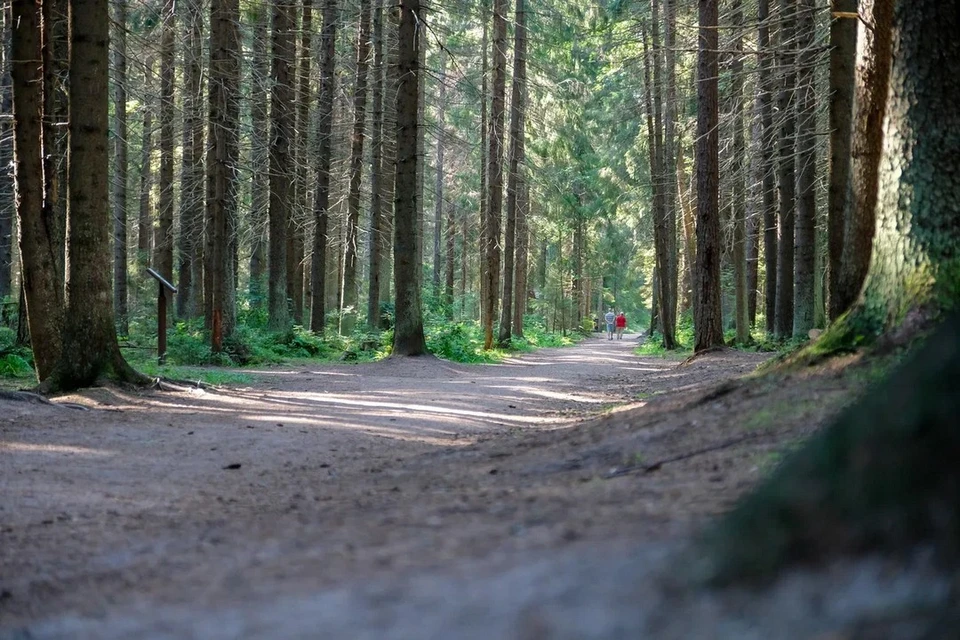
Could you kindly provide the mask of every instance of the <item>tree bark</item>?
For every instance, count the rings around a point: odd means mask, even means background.
[[[232,337],[236,322],[234,259],[232,248],[232,235],[236,229],[238,181],[237,169],[239,162],[240,43],[239,28],[239,0],[212,0],[210,12],[211,44],[209,82],[209,147],[207,159],[207,218],[211,224],[210,232],[214,239],[211,260],[213,269],[211,346],[215,353],[221,352]]]
[[[13,237],[16,212],[14,174],[14,142],[13,123],[7,119],[0,123],[0,301],[12,294],[13,251]],[[11,74],[11,61],[10,48],[12,32],[12,16],[9,4],[5,3],[2,9],[2,34],[0,34],[0,53],[2,65],[0,69],[0,111],[5,114],[13,114],[13,92]]]
[[[204,172],[203,103],[201,88],[201,69],[203,54],[203,20],[200,0],[186,0],[185,5],[185,43],[183,51],[183,73],[184,83],[183,106],[183,135],[179,213],[180,232],[178,238],[178,290],[176,296],[176,316],[183,319],[196,317],[205,311],[207,329],[211,327],[212,306],[204,303],[204,293],[209,301],[212,291],[211,246],[204,252],[204,221],[203,176]],[[209,262],[205,270],[201,255]]]
[[[113,68],[114,72],[113,93],[114,110],[113,147],[113,163],[114,167],[112,184],[113,236],[115,323],[119,332],[125,335],[129,332],[127,296],[127,178],[128,174],[126,89],[127,83],[126,35],[127,23],[127,0],[115,0],[114,22],[117,26],[113,40]]]
[[[419,223],[417,201],[421,194],[417,190],[417,164],[421,161],[417,153],[419,122],[420,51],[423,29],[420,0],[406,0],[400,10],[398,57],[398,88],[396,100],[397,122],[394,245],[396,318],[392,356],[418,356],[427,353],[423,328],[420,286],[420,260],[417,236]]]
[[[327,237],[329,216],[332,155],[333,107],[335,84],[336,41],[338,14],[337,0],[325,0],[323,11],[323,23],[321,37],[320,89],[318,109],[316,191],[314,201],[314,231],[311,267],[311,330],[319,334],[324,333],[326,304],[325,298],[326,276]]]
[[[777,292],[775,316],[775,335],[782,339],[791,337],[793,326],[794,278],[795,192],[795,154],[796,150],[795,129],[795,109],[794,94],[796,83],[795,49],[796,45],[796,0],[780,0],[781,14],[781,24],[779,38],[779,70],[781,81],[778,102],[780,122],[780,136],[778,144],[779,228],[777,270]]]
[[[108,149],[108,74],[109,8],[107,0],[72,0],[70,4],[70,45],[69,70],[71,81],[69,116],[69,154],[68,173],[69,187],[68,272],[62,350],[54,371],[40,388],[45,391],[66,391],[90,385],[103,375],[127,382],[147,382],[146,378],[132,370],[121,355],[113,322],[109,221]]]
[[[351,335],[356,324],[358,297],[357,269],[358,265],[358,239],[360,208],[361,185],[363,169],[363,152],[365,141],[366,108],[370,49],[370,0],[362,0],[360,4],[360,16],[357,37],[357,59],[354,93],[354,122],[352,140],[350,178],[345,236],[343,295],[341,302],[341,333]]]
[[[742,345],[750,342],[750,326],[748,302],[746,245],[746,166],[745,159],[746,155],[743,78],[743,5],[741,0],[732,0],[731,5],[731,25],[734,32],[734,37],[732,45],[733,57],[730,68],[731,76],[731,91],[734,111],[733,126],[732,167],[731,166],[733,223],[734,230],[732,258],[734,265],[735,289],[735,322],[737,343]]]
[[[702,351],[723,344],[722,318],[720,292],[719,181],[719,139],[718,134],[719,116],[718,77],[718,11],[717,0],[699,0],[699,36],[697,78],[697,136],[696,141],[697,211],[696,238],[697,246],[694,299],[695,351]]]
[[[153,231],[151,200],[152,178],[153,126],[153,108],[148,97],[142,107],[143,116],[142,123],[138,218],[138,264],[141,270],[151,265]],[[144,96],[150,96],[152,93],[155,58],[149,54],[144,65]]]
[[[284,0],[274,0],[272,19],[272,55],[271,76],[273,83],[271,94],[270,201],[269,206],[269,267],[268,326],[271,330],[282,331],[289,328],[291,321],[288,298],[287,255],[286,236],[293,203],[293,170],[291,152],[295,124],[293,71],[295,67],[294,16],[295,5]]]
[[[439,65],[437,109],[437,132],[435,167],[435,190],[433,241],[432,282],[432,293],[434,300],[439,300],[440,294],[441,270],[441,248],[444,204],[444,193],[445,171],[444,160],[446,101],[446,54],[442,48],[438,54],[440,59]]]
[[[60,358],[63,300],[63,292],[58,275],[58,246],[48,218],[49,210],[44,207],[44,177],[42,120],[44,107],[41,57],[40,18],[37,5],[33,0],[15,0],[12,4],[11,70],[13,95],[13,123],[17,210],[21,272],[27,317],[38,380],[43,381],[50,376]]]
[[[515,293],[514,285],[517,279],[515,259],[517,244],[517,219],[523,215],[518,213],[521,202],[520,194],[523,188],[524,178],[522,174],[525,156],[526,68],[526,48],[527,44],[525,0],[516,0],[515,17],[513,74],[512,85],[510,139],[505,237],[504,242],[504,270],[500,325],[498,341],[502,346],[509,346],[514,322],[513,308]]]
[[[488,324],[487,303],[487,287],[488,283],[487,266],[487,236],[489,221],[489,200],[488,196],[489,186],[489,116],[488,112],[489,74],[489,24],[488,9],[490,5],[489,0],[480,0],[480,11],[482,26],[481,55],[480,136],[480,176],[479,207],[479,249],[480,305],[480,318],[481,326],[486,328]]]
[[[760,161],[763,174],[761,185],[761,196],[763,213],[765,281],[764,291],[765,305],[765,327],[768,334],[775,334],[775,328],[779,247],[778,242],[777,203],[776,178],[778,174],[775,159],[775,135],[772,102],[774,83],[772,75],[774,55],[771,48],[770,33],[769,0],[759,0],[758,19],[759,78],[758,96],[761,126]]]
[[[861,292],[870,263],[876,226],[877,198],[884,133],[883,128],[890,80],[893,12],[894,0],[861,0],[862,14],[871,27],[860,27],[857,60],[856,109],[852,156],[852,194],[847,202],[846,225],[844,233],[844,251],[836,293],[835,308],[843,312],[854,304]]]
[[[677,314],[679,281],[677,234],[677,214],[678,208],[677,183],[673,176],[676,159],[676,116],[677,102],[676,79],[676,22],[677,0],[664,0],[664,53],[666,84],[666,96],[664,112],[664,137],[663,156],[661,164],[660,181],[663,186],[664,208],[664,228],[669,276],[666,280],[667,288],[666,292],[668,323],[670,327],[670,341],[675,349],[678,345],[675,336]]]
[[[516,229],[516,246],[515,285],[514,289],[515,299],[513,310],[513,336],[519,339],[523,337],[523,323],[527,308],[527,285],[529,241],[529,226],[528,222],[529,202],[529,183],[526,179],[520,183],[518,198]]]
[[[493,345],[493,324],[497,311],[500,274],[500,242],[503,199],[503,153],[505,109],[506,61],[505,56],[507,31],[506,18],[507,0],[494,0],[493,12],[492,63],[493,78],[489,129],[488,182],[488,212],[485,239],[486,284],[484,304],[485,309],[484,348],[489,350]]]
[[[269,140],[270,126],[269,112],[270,104],[270,60],[268,50],[270,15],[265,5],[259,5],[252,26],[253,37],[251,63],[251,78],[252,90],[250,100],[251,124],[251,200],[249,218],[251,241],[249,267],[249,294],[251,305],[256,308],[261,306],[264,298],[265,276],[267,265],[267,226],[270,192],[269,176],[270,162],[270,144]]]
[[[306,160],[309,135],[311,63],[312,55],[312,0],[301,0],[300,40],[296,76],[295,138],[292,144],[292,158],[294,170],[293,196],[287,228],[287,269],[288,291],[291,302],[292,317],[295,324],[303,325],[304,313],[304,283],[305,229],[307,197],[308,164]]]
[[[830,132],[830,170],[828,200],[828,240],[829,262],[828,319],[834,320],[849,307],[850,301],[845,308],[839,293],[844,250],[844,236],[846,225],[847,201],[850,196],[851,176],[852,131],[856,61],[857,53],[858,0],[832,0],[831,7],[833,13],[830,34],[830,65],[829,92],[831,97],[829,114]]]
[[[384,178],[383,137],[385,132],[383,107],[384,103],[384,65],[383,0],[373,0],[372,13],[372,23],[373,67],[371,153],[371,214],[369,241],[369,281],[367,305],[367,325],[370,330],[380,330],[380,295],[383,247],[383,225]]]
[[[798,167],[796,179],[797,199],[795,239],[794,290],[792,332],[794,337],[805,337],[814,325],[814,308],[816,261],[816,195],[815,191],[816,169],[816,102],[814,82],[816,56],[814,49],[816,0],[800,0],[797,27],[798,56],[797,111],[797,157]]]
[[[159,190],[158,209],[158,225],[155,230],[153,264],[156,271],[169,282],[173,282],[173,270],[174,176],[174,115],[175,53],[175,0],[166,0],[163,9],[160,59],[160,137],[159,141],[160,161],[158,181]]]

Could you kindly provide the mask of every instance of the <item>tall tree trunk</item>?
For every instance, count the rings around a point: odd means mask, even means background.
[[[160,136],[159,143],[160,157],[159,176],[158,225],[155,230],[153,264],[156,271],[169,282],[173,282],[173,266],[174,180],[174,119],[175,47],[175,0],[166,0],[163,9],[160,60]]]
[[[838,295],[844,251],[844,235],[846,224],[847,201],[850,196],[853,109],[857,47],[858,0],[831,0],[832,17],[830,35],[830,63],[829,92],[831,97],[829,110],[830,138],[830,170],[828,200],[828,248],[829,254],[828,319],[835,320],[846,308]]]
[[[438,82],[439,86],[437,104],[437,126],[435,188],[435,201],[433,240],[432,282],[432,293],[435,300],[439,299],[441,274],[441,255],[442,225],[444,205],[444,187],[445,175],[444,158],[446,102],[446,57],[445,52],[442,48],[438,54],[440,58]]]
[[[68,272],[62,350],[54,371],[41,388],[46,391],[65,391],[90,385],[103,375],[129,382],[146,382],[146,378],[132,370],[121,355],[113,322],[109,225],[109,209],[104,205],[109,199],[108,170],[108,72],[109,8],[107,0],[70,0],[70,45],[69,68],[71,83],[69,115],[69,154],[68,173],[69,187]]]
[[[764,236],[765,291],[765,327],[768,334],[775,333],[776,303],[777,298],[778,252],[777,194],[776,189],[775,138],[772,102],[774,85],[773,76],[773,54],[770,41],[770,23],[769,8],[770,0],[759,0],[758,21],[759,77],[758,96],[761,126],[760,161],[763,176],[761,184],[761,199],[762,203]]]
[[[512,84],[510,138],[505,238],[504,243],[504,271],[500,326],[498,342],[505,347],[510,343],[514,319],[513,306],[515,293],[514,284],[517,279],[515,267],[515,256],[517,244],[517,219],[522,216],[519,211],[524,180],[522,173],[525,160],[526,62],[526,17],[525,0],[516,0],[515,18],[513,75]]]
[[[892,24],[892,60],[880,171],[876,227],[869,273],[859,300],[842,327],[853,338],[878,335],[900,325],[911,311],[929,314],[954,306],[960,292],[960,229],[955,220],[960,200],[960,155],[956,136],[960,128],[960,112],[955,108],[960,98],[960,78],[946,61],[960,60],[960,40],[956,39],[957,7],[932,0],[916,0],[896,3]]]
[[[861,291],[869,267],[876,226],[877,198],[883,142],[883,129],[890,76],[893,11],[894,0],[861,0],[861,14],[870,26],[860,26],[857,63],[856,106],[852,159],[852,196],[848,199],[844,240],[844,250],[836,296],[835,308],[843,312],[854,304]]]
[[[455,255],[456,213],[457,207],[451,202],[447,208],[445,231],[445,264],[444,297],[443,302],[445,319],[453,321],[454,311]]]
[[[296,105],[295,138],[292,148],[294,175],[293,196],[287,230],[287,280],[293,320],[296,325],[303,325],[305,229],[307,198],[308,163],[306,159],[309,136],[309,117],[312,46],[312,0],[301,0],[301,12],[299,50],[296,71]]]
[[[397,157],[396,168],[394,244],[396,318],[393,347],[393,356],[417,356],[427,353],[423,327],[420,287],[420,259],[417,240],[418,218],[417,164],[422,161],[417,154],[419,120],[420,50],[423,33],[420,0],[407,0],[400,8],[398,59],[398,87],[396,100],[397,126]]]
[[[816,168],[816,102],[814,82],[816,56],[814,49],[816,0],[801,0],[798,15],[797,39],[799,52],[798,61],[797,128],[797,208],[795,250],[793,336],[804,337],[814,325],[814,307],[816,264],[816,195],[815,190]]]
[[[0,301],[12,294],[11,286],[13,251],[13,237],[16,212],[14,176],[14,144],[13,123],[7,119],[0,123]],[[2,9],[2,34],[0,34],[0,65],[0,114],[12,114],[13,104],[10,45],[12,30],[12,17],[10,5],[5,3]]]
[[[129,332],[128,316],[127,292],[127,177],[128,173],[126,92],[127,80],[126,46],[127,8],[126,0],[115,0],[114,22],[117,26],[113,43],[113,68],[114,72],[113,93],[114,110],[113,145],[113,161],[114,165],[112,187],[114,270],[114,281],[115,320],[118,331],[125,335]]]
[[[505,55],[507,31],[506,22],[506,0],[494,0],[493,13],[492,61],[493,81],[489,130],[488,185],[488,212],[485,239],[486,285],[484,305],[485,309],[484,348],[489,350],[493,345],[493,324],[497,311],[500,274],[500,245],[503,185],[503,153],[505,109],[506,63]]]
[[[203,154],[203,101],[201,89],[201,69],[203,54],[203,20],[200,0],[187,0],[185,4],[185,44],[183,52],[184,82],[183,107],[183,143],[181,165],[181,182],[179,208],[180,232],[178,238],[178,288],[176,300],[176,315],[180,318],[196,317],[201,311],[210,309],[209,304],[202,310],[203,292],[209,298],[211,294],[212,273],[210,268],[205,269],[200,257],[204,245]],[[207,328],[211,327],[210,311],[207,311]],[[208,262],[211,258],[209,246],[205,258]]]
[[[676,20],[677,0],[664,0],[664,42],[665,46],[664,53],[666,84],[666,96],[664,112],[664,136],[663,157],[661,161],[660,181],[663,186],[664,210],[664,230],[666,243],[667,263],[669,273],[666,279],[667,289],[665,293],[667,302],[664,306],[667,313],[670,330],[669,340],[675,349],[678,345],[674,333],[677,315],[679,279],[677,237],[677,185],[674,175],[676,148],[676,134],[675,130],[677,101],[676,80]]]
[[[734,265],[735,291],[735,316],[736,340],[738,344],[747,344],[750,340],[750,327],[748,299],[746,247],[746,164],[744,160],[746,156],[743,78],[743,6],[741,0],[732,0],[731,5],[731,25],[734,32],[733,48],[733,57],[730,68],[731,76],[731,93],[734,112],[731,178],[733,182],[732,201],[734,233],[732,258]]]
[[[25,304],[38,380],[42,381],[50,376],[60,357],[63,298],[63,292],[58,275],[58,246],[48,218],[50,211],[44,205],[44,178],[42,117],[44,105],[41,58],[40,17],[34,0],[14,0],[12,4],[11,69],[13,96],[13,122],[17,212],[21,271]]]
[[[236,229],[238,181],[237,170],[239,159],[240,46],[239,31],[239,0],[212,0],[210,14],[209,125],[209,148],[207,160],[207,218],[211,224],[210,232],[214,239],[212,261],[213,273],[211,346],[215,353],[221,352],[234,331],[236,314],[234,268],[234,259],[231,236]]]
[[[142,107],[143,118],[142,123],[141,150],[139,190],[138,223],[138,265],[142,270],[151,265],[153,231],[151,201],[152,177],[153,126],[153,107],[150,103],[149,97],[152,93],[155,60],[152,55],[148,55],[144,65],[144,93],[147,97]]]
[[[529,202],[529,184],[528,180],[522,180],[519,185],[516,227],[516,246],[515,285],[514,289],[515,299],[513,307],[513,335],[517,338],[523,338],[523,323],[526,310],[528,284],[527,284],[529,241],[529,226],[528,222]]]
[[[326,280],[327,235],[328,229],[332,159],[333,107],[335,84],[336,39],[338,15],[337,0],[325,0],[323,11],[323,21],[321,37],[320,90],[318,107],[316,191],[314,201],[314,231],[311,267],[311,330],[317,333],[324,333],[326,302],[325,298]]]
[[[269,273],[268,327],[276,332],[289,329],[291,320],[288,302],[287,251],[286,235],[293,202],[293,171],[291,151],[294,135],[294,92],[295,44],[294,38],[295,18],[295,5],[282,0],[274,0],[272,19],[272,54],[271,77],[273,82],[271,94],[271,132],[269,227]]]
[[[697,78],[697,136],[695,161],[697,182],[696,258],[694,300],[695,351],[701,351],[723,344],[722,317],[720,291],[719,174],[719,116],[718,77],[718,11],[717,0],[699,0],[699,36]]]
[[[384,184],[382,229],[380,236],[382,240],[381,251],[380,302],[389,302],[393,295],[392,269],[394,204],[395,200],[396,128],[396,95],[398,84],[398,37],[399,11],[388,11],[385,16],[390,28],[385,30],[384,47],[384,123],[383,146],[383,176]],[[389,317],[380,317],[381,328],[388,328]]]
[[[367,305],[367,324],[370,330],[380,329],[380,295],[383,248],[383,212],[384,180],[383,137],[385,132],[383,107],[384,103],[384,65],[383,0],[373,0],[372,19],[373,69],[371,147],[371,214],[369,240],[369,281]]]
[[[252,307],[259,307],[263,303],[267,260],[267,224],[270,196],[269,170],[270,166],[270,122],[269,118],[270,98],[270,60],[268,51],[270,14],[266,5],[262,4],[258,7],[252,27],[253,37],[251,64],[251,78],[252,88],[250,100],[251,124],[251,182],[250,227],[251,241],[249,267],[249,294]]]
[[[68,101],[66,81],[69,76],[67,67],[68,49],[68,5],[66,0],[47,0],[41,3],[42,35],[43,92],[44,100],[43,112],[44,202],[45,215],[55,246],[56,270],[59,288],[64,287],[67,210],[67,139]]]
[[[796,0],[780,0],[781,14],[781,24],[779,36],[779,71],[781,82],[778,98],[778,106],[780,121],[780,136],[778,144],[779,224],[779,237],[777,267],[777,292],[775,318],[775,333],[778,338],[787,338],[792,335],[793,323],[794,284],[795,174],[795,153],[796,149],[795,128],[795,106],[794,95],[796,83],[795,51],[796,47]]]
[[[488,16],[489,0],[479,0],[482,26],[481,55],[480,138],[480,170],[479,213],[479,246],[480,308],[480,316],[481,326],[485,328],[488,324],[487,303],[487,287],[489,279],[487,273],[487,256],[489,216],[488,180],[490,139],[489,134],[488,94],[489,90],[489,20]]]
[[[358,241],[362,172],[363,174],[363,152],[365,140],[366,109],[370,47],[370,0],[362,0],[360,6],[360,16],[357,37],[357,61],[354,94],[354,119],[351,154],[350,177],[346,226],[344,260],[343,296],[341,302],[341,334],[352,335],[356,322],[359,294],[357,277],[359,252]]]
[[[685,154],[682,146],[677,146],[676,171],[677,191],[680,210],[684,244],[684,297],[687,301],[685,309],[690,310],[692,306],[692,297],[695,286],[695,260],[696,250],[695,215],[693,203],[694,195],[691,191],[685,163]]]

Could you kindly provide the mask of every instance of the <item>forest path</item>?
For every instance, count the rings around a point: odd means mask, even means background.
[[[592,337],[571,348],[538,350],[496,365],[464,366],[425,357],[359,365],[313,365],[253,371],[258,383],[249,387],[131,395],[114,389],[97,389],[62,400],[89,405],[90,411],[10,403],[0,417],[0,637],[58,638],[315,637],[316,629],[329,625],[334,637],[364,637],[355,620],[372,612],[339,611],[344,599],[384,583],[395,610],[403,601],[396,586],[434,573],[471,591],[485,587],[464,578],[479,571],[500,571],[522,562],[543,575],[554,561],[581,563],[581,552],[607,554],[636,540],[664,540],[723,507],[750,481],[756,465],[706,477],[699,466],[664,474],[640,488],[632,478],[604,480],[608,472],[692,448],[722,432],[673,413],[703,392],[694,390],[751,371],[765,356],[738,352],[714,354],[681,367],[676,360],[634,356],[635,334],[620,341]],[[308,625],[269,633],[252,611],[274,601],[273,616],[304,597],[328,599]],[[371,638],[402,625],[388,617],[370,622]]]

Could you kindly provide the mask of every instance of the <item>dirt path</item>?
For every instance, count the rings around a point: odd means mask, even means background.
[[[723,440],[729,429],[713,417],[727,390],[703,397],[705,388],[754,369],[763,356],[733,352],[712,355],[681,368],[676,361],[634,356],[635,335],[619,341],[592,338],[572,348],[543,350],[494,366],[460,366],[428,358],[363,365],[326,365],[256,371],[257,384],[248,388],[131,395],[105,388],[63,400],[93,407],[87,411],[13,403],[0,404],[0,631],[47,637],[271,637],[247,625],[217,635],[201,629],[200,612],[244,612],[254,603],[283,603],[320,593],[338,610],[339,595],[390,581],[395,599],[397,583],[434,573],[472,589],[465,576],[505,570],[521,562],[547,570],[551,562],[582,562],[583,553],[606,555],[638,541],[668,540],[688,531],[691,524],[720,510],[756,478],[763,445],[667,465],[648,477],[622,472]]]

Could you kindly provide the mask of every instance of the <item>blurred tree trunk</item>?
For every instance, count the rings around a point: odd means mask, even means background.
[[[792,336],[794,292],[795,181],[796,145],[795,118],[796,55],[796,0],[780,0],[781,22],[778,45],[780,85],[778,104],[780,123],[780,135],[778,145],[779,233],[777,267],[777,292],[775,318],[775,333],[778,338],[784,339]]]
[[[776,139],[774,125],[772,100],[774,87],[773,70],[774,55],[770,40],[770,19],[769,10],[770,0],[759,0],[758,19],[758,45],[759,63],[758,96],[761,126],[760,161],[763,176],[761,184],[761,196],[763,213],[765,281],[764,289],[765,305],[765,327],[768,334],[775,334],[779,245],[778,240],[777,201],[776,180],[778,175],[775,154]]]
[[[8,296],[12,294],[12,255],[14,227],[16,212],[14,176],[14,138],[12,121],[5,119],[0,123],[0,303]],[[12,102],[11,55],[12,16],[10,5],[6,2],[2,8],[2,34],[0,34],[0,92],[0,114],[12,114],[13,108]]]
[[[797,193],[794,278],[794,298],[792,328],[792,336],[805,338],[814,325],[814,307],[816,268],[816,194],[815,190],[816,170],[816,102],[815,89],[816,53],[814,49],[816,1],[812,0],[800,0],[798,11],[797,32],[798,63],[797,90],[797,130],[796,153],[798,166],[796,178]]]
[[[142,107],[143,118],[142,124],[138,217],[138,252],[137,261],[141,271],[151,265],[153,232],[151,202],[152,176],[153,126],[153,107],[148,97],[152,95],[155,60],[153,55],[148,55],[144,65],[144,93],[147,97]]]
[[[183,75],[184,89],[182,103],[183,119],[180,199],[179,203],[178,274],[176,301],[176,316],[181,319],[192,318],[204,313],[207,328],[211,327],[211,306],[204,301],[211,299],[212,272],[210,262],[205,270],[201,254],[207,261],[212,260],[210,242],[204,252],[204,173],[203,96],[201,88],[201,68],[203,56],[203,20],[200,0],[185,0],[185,38],[183,52]]]
[[[163,9],[160,60],[160,135],[159,144],[160,156],[159,177],[158,225],[155,230],[153,264],[156,271],[169,282],[174,282],[173,274],[174,170],[174,123],[175,45],[175,0],[166,0]]]

